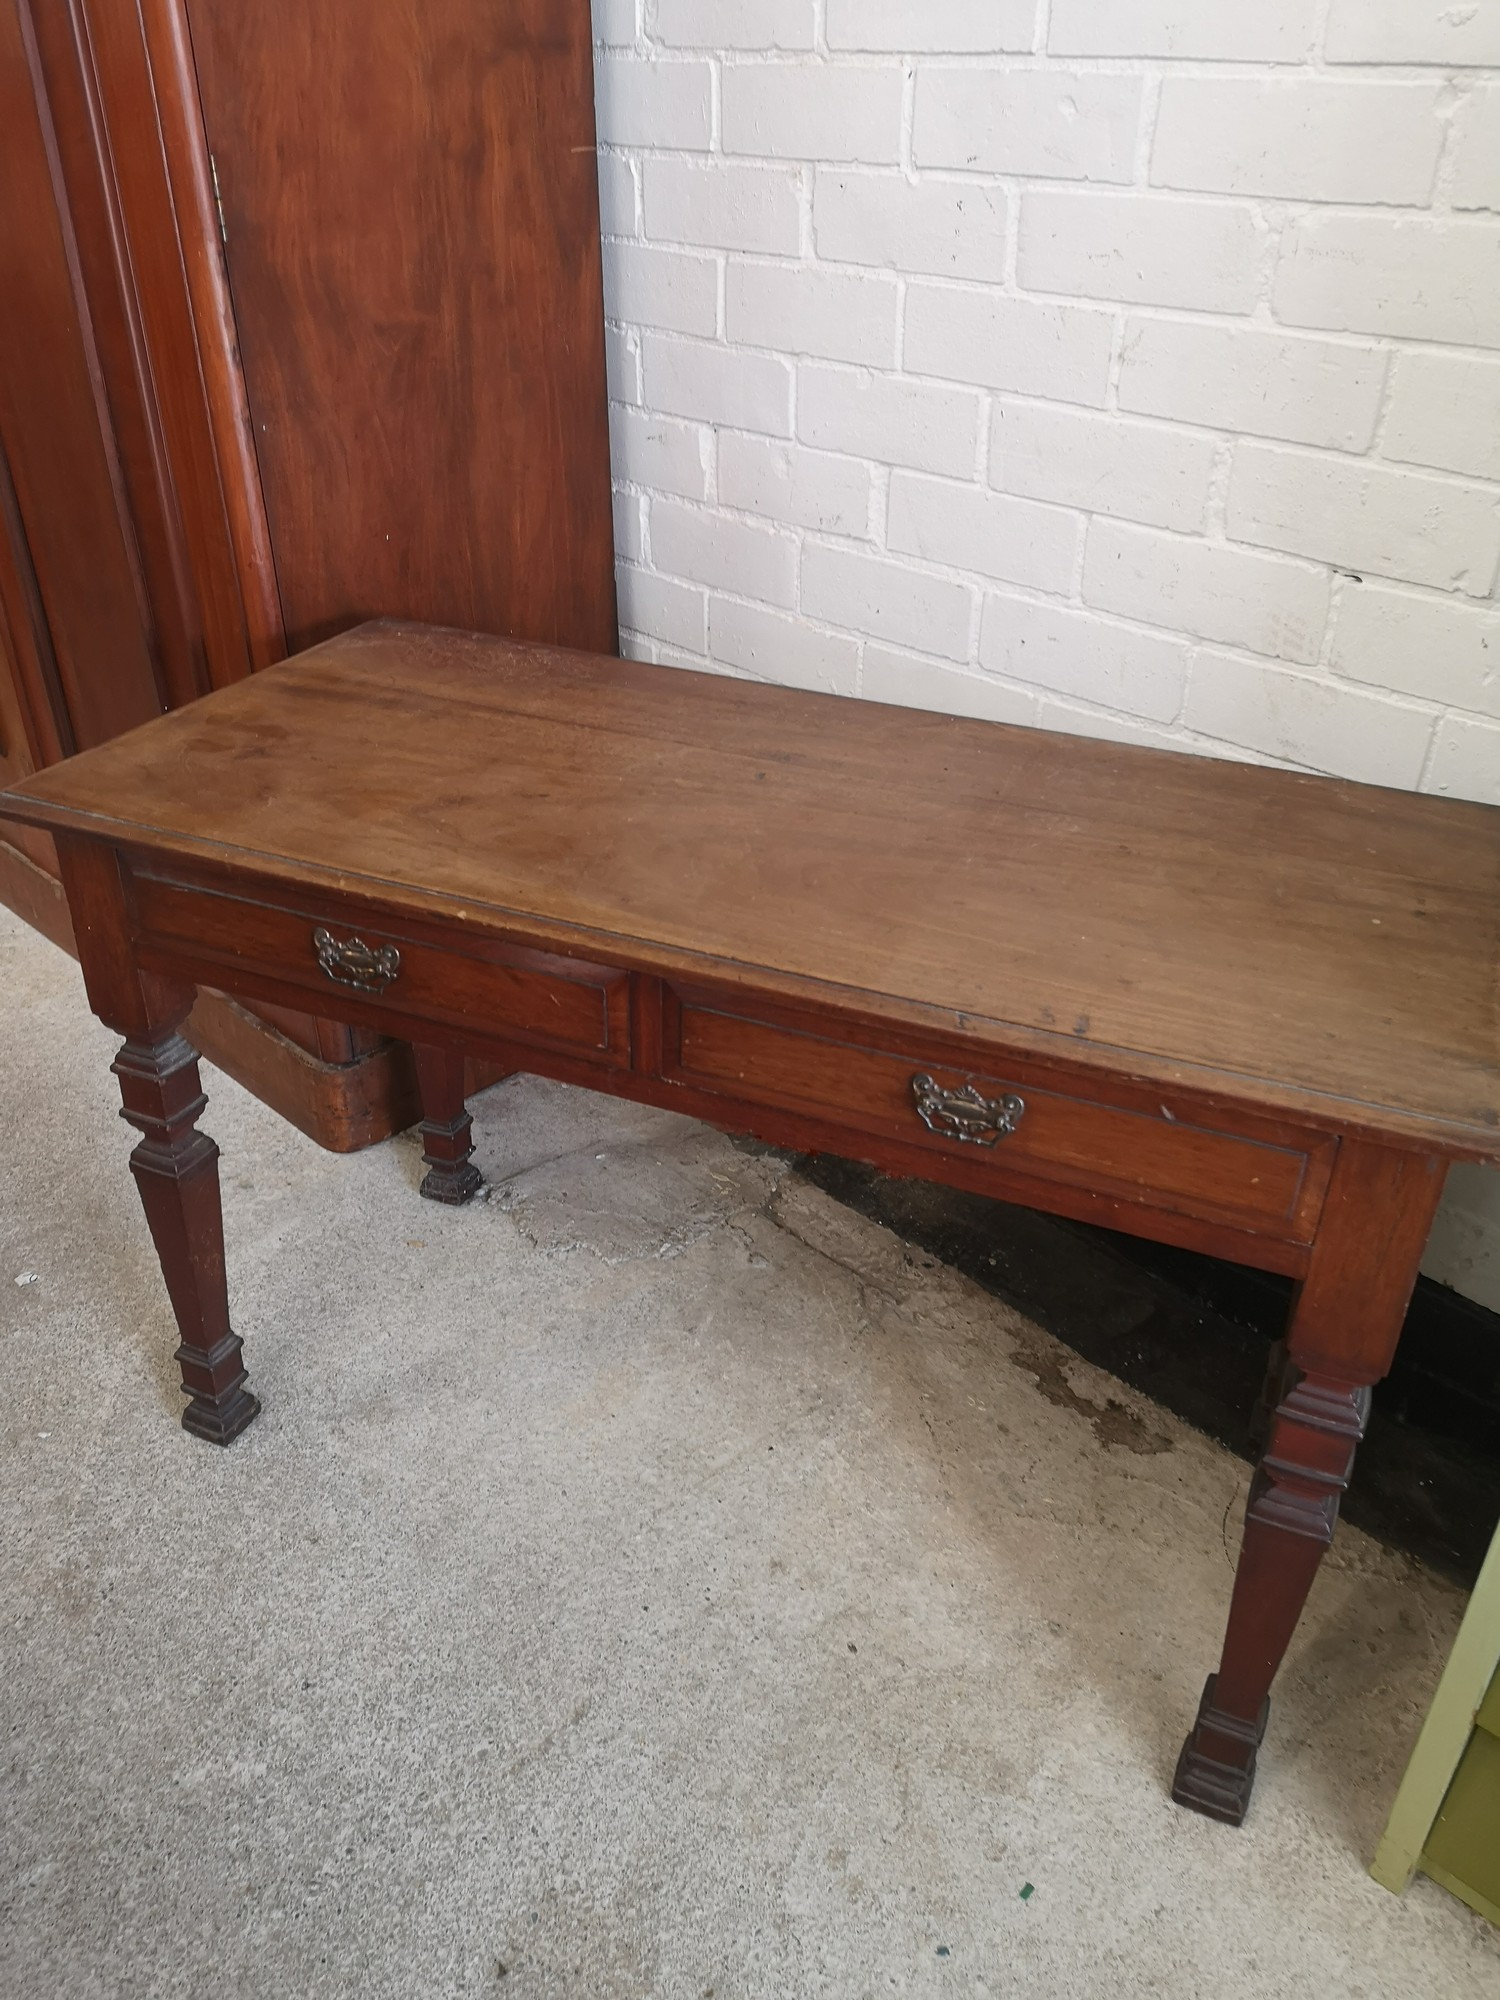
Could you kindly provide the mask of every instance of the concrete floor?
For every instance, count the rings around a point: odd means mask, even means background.
[[[232,1295],[264,1417],[224,1454],[180,1431],[168,1307],[128,1174],[105,1033],[86,1011],[75,967],[0,913],[0,1733],[0,1992],[12,2000],[76,1996],[544,1996],[1182,1995],[1481,1996],[1500,1987],[1500,1937],[1430,1884],[1397,1902],[1363,1872],[1462,1606],[1456,1592],[1352,1531],[1339,1538],[1281,1683],[1252,1820],[1238,1833],[1173,1809],[1165,1786],[1222,1628],[1246,1475],[1230,1456],[785,1169],[686,1121],[528,1080],[501,1086],[476,1107],[491,1200],[455,1214],[418,1202],[410,1138],[347,1161],[325,1156],[214,1072],[207,1127],[222,1143]]]

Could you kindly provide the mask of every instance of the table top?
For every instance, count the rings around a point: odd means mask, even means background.
[[[0,815],[114,840],[139,851],[235,865],[275,879],[338,890],[662,972],[710,976],[1048,1057],[1219,1094],[1477,1158],[1500,1159],[1500,809],[408,625],[361,628],[0,793]]]

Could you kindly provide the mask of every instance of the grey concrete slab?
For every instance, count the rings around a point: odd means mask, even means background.
[[[654,1996],[1492,1994],[1500,1940],[1430,1884],[1397,1903],[1363,1872],[1462,1606],[1453,1589],[1351,1531],[1326,1566],[1281,1685],[1252,1820],[1237,1833],[1173,1809],[1165,1786],[1222,1628],[1246,1473],[1228,1454],[766,1157],[681,1119],[522,1079],[475,1107],[489,1200],[457,1213],[420,1203],[410,1137],[349,1160],[327,1157],[214,1072],[206,1127],[221,1141],[234,1313],[265,1416],[226,1453],[180,1432],[168,1308],[126,1167],[105,1031],[88,1016],[75,967],[0,912],[0,1993],[23,2000],[70,1996]]]

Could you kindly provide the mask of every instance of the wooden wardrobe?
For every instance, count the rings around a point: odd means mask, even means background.
[[[49,764],[374,615],[401,616],[614,652],[615,610],[589,0],[155,0],[0,0],[0,777]],[[417,1113],[408,1051],[311,1016],[203,996],[191,1028],[203,1051],[327,1146],[354,1149],[410,1122]],[[71,940],[48,841],[10,829],[0,844],[0,899],[64,944]]]

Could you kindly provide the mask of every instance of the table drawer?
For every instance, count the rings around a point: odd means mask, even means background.
[[[613,1066],[629,1066],[629,975],[619,969],[477,938],[439,946],[395,928],[350,921],[224,895],[137,873],[133,885],[137,934],[145,951],[154,946],[233,990],[235,972],[305,989],[335,1013],[364,1018],[366,1008],[468,1028],[520,1043],[582,1053]]]
[[[1312,1241],[1337,1142],[1256,1120],[1234,1131],[1215,1129],[1159,1100],[1139,1108],[1072,1095],[1069,1090],[955,1065],[950,1057],[917,1057],[830,1036],[815,1023],[742,1014],[702,996],[683,991],[670,996],[665,1018],[664,1072],[684,1084],[828,1120],[930,1152],[994,1165],[998,1176],[1008,1172],[1150,1204],[1298,1242]]]

